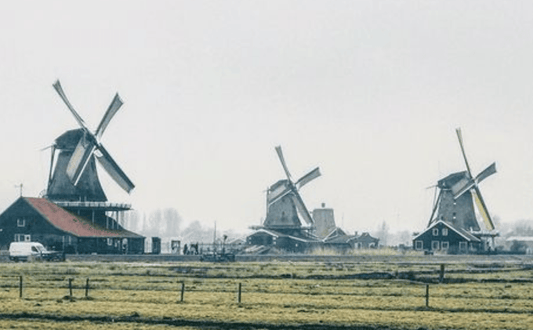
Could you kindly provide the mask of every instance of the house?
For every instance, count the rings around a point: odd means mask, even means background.
[[[476,252],[483,248],[483,244],[481,240],[470,233],[460,228],[455,227],[449,223],[442,220],[439,220],[431,225],[424,231],[413,238],[413,249],[421,251],[440,252],[454,254],[467,253]]]
[[[116,224],[113,229],[107,228],[84,217],[68,211],[45,198],[36,198],[20,197],[0,215],[0,249],[7,250],[11,242],[22,241],[39,242],[49,249],[62,251],[69,253],[129,254],[140,254],[144,252],[144,237],[129,231]]]
[[[379,244],[379,239],[373,237],[367,232],[365,232],[360,235],[358,235],[356,231],[355,235],[347,235],[341,228],[336,228],[325,238],[323,242],[324,246],[328,247],[333,248],[340,251],[345,251],[351,249],[362,249],[377,248]]]
[[[256,231],[247,237],[246,242],[247,245],[268,246],[275,247],[281,250],[284,250],[288,252],[305,252],[319,245],[320,241],[311,237],[301,237],[294,235],[290,235],[269,229],[261,228]]]
[[[372,237],[368,232],[364,232],[360,235],[357,235],[357,234],[349,239],[348,241],[354,248],[361,249],[377,248],[379,245],[379,238]]]

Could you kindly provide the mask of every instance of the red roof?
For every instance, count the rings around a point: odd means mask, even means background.
[[[29,204],[54,226],[59,229],[78,237],[142,237],[142,236],[126,230],[108,229],[101,227],[82,217],[73,214],[44,198],[24,198]]]

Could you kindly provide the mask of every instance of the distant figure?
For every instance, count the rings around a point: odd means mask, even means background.
[[[188,247],[186,243],[183,248],[183,254],[186,255],[188,254]]]

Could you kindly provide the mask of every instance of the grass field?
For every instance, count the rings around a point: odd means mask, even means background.
[[[205,263],[115,263],[89,262],[39,263],[0,263],[0,328],[21,329],[163,329],[178,327],[182,329],[328,329],[343,328],[380,329],[530,329],[533,322],[533,261],[525,258],[511,262],[500,259],[477,262],[475,257],[452,262],[446,258],[444,279],[440,280],[441,265],[436,258],[410,257],[377,261],[355,258],[340,262],[293,262]],[[238,292],[239,284],[242,288],[240,303]],[[430,293],[426,307],[426,288]],[[69,278],[72,284],[72,297],[69,288]],[[86,293],[87,279],[89,283],[88,297]],[[183,302],[181,293],[182,284],[184,289]],[[22,299],[20,286],[22,276]]]

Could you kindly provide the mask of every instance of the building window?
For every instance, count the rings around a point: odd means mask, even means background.
[[[19,234],[15,234],[14,241],[17,242],[30,242],[31,240],[31,235]]]
[[[25,220],[24,218],[20,218],[18,219],[17,220],[17,227],[24,227],[25,225]]]
[[[432,250],[438,250],[439,248],[439,241],[432,241],[432,245],[430,246],[432,246]]]
[[[433,231],[433,236],[438,236],[439,232],[438,228],[434,228]]]
[[[423,241],[418,240],[416,241],[415,242],[415,246],[416,250],[422,250],[423,248]]]
[[[442,250],[448,250],[449,246],[449,242],[447,241],[443,241],[445,242],[441,242],[441,246]]]
[[[467,242],[459,242],[459,250],[462,251],[466,251],[467,247]]]
[[[448,228],[443,228],[442,231],[442,236],[447,236],[448,234]]]

